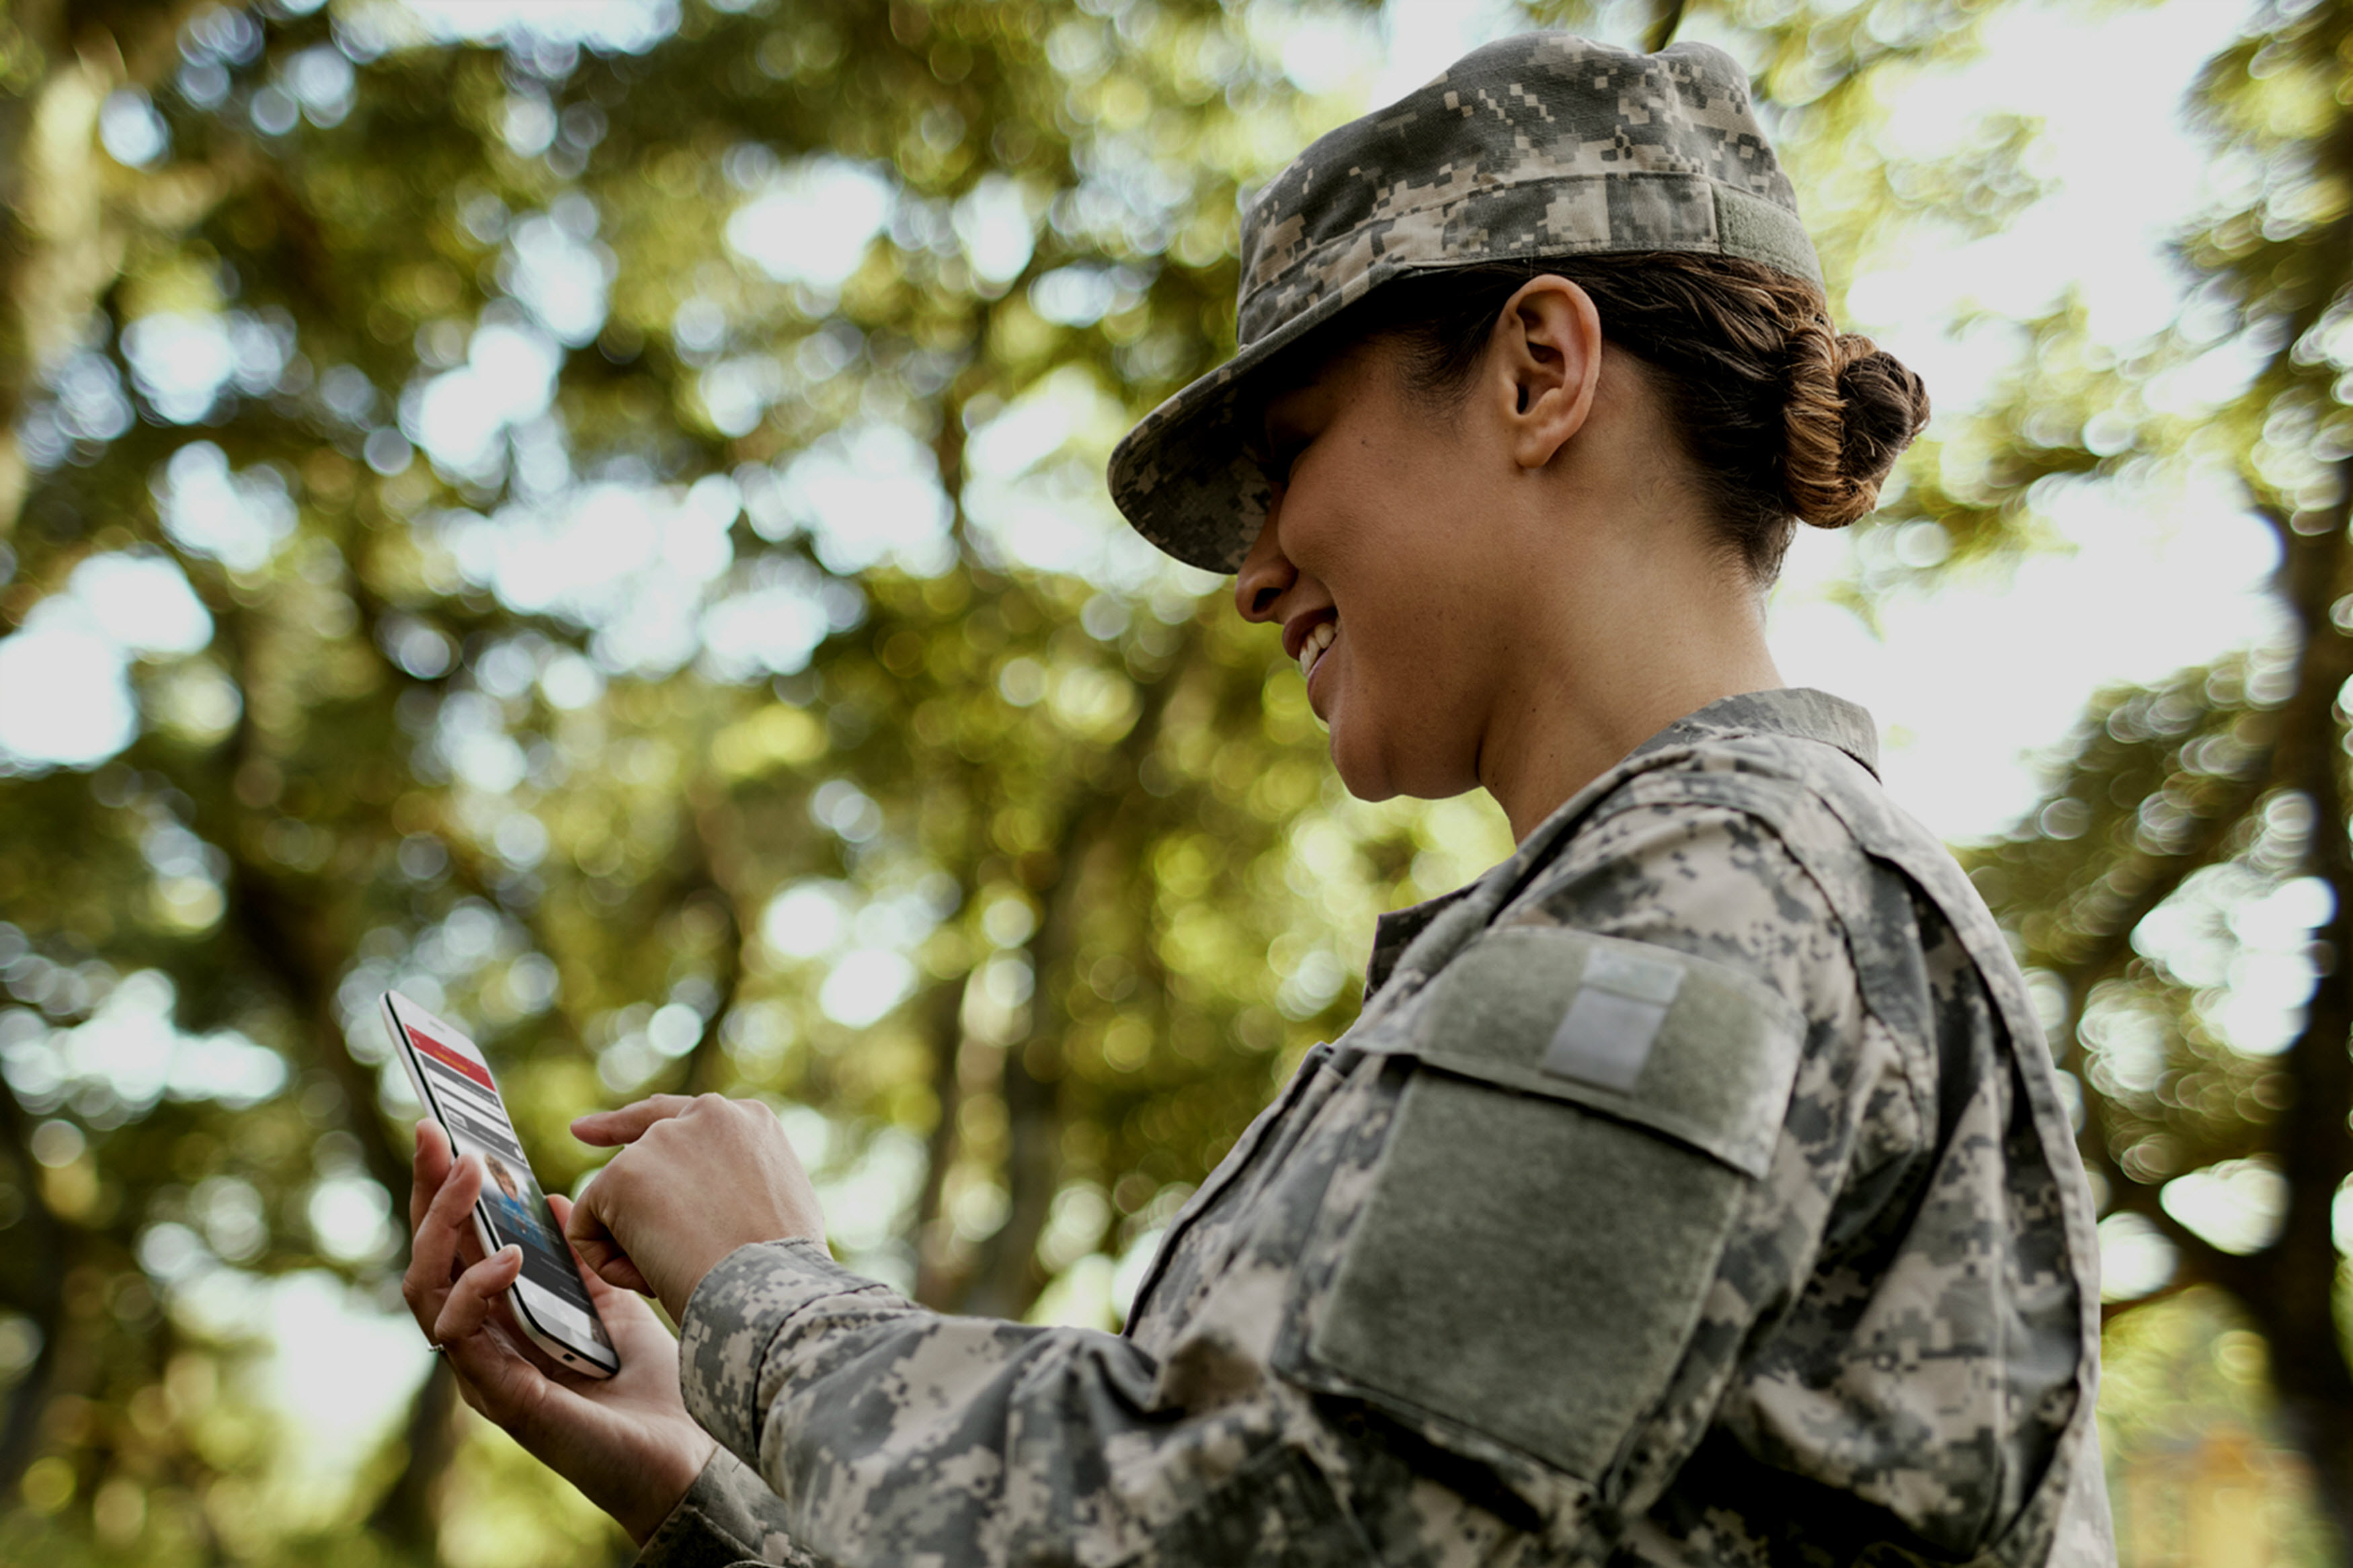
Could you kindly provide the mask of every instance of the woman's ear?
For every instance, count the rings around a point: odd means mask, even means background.
[[[1588,418],[1599,374],[1602,340],[1597,310],[1586,290],[1564,278],[1549,274],[1532,279],[1516,291],[1498,316],[1493,361],[1498,373],[1491,384],[1501,399],[1513,458],[1522,468],[1546,468]]]

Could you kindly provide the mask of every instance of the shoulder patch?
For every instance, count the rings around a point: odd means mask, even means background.
[[[1370,1053],[1408,1056],[1432,1070],[1585,1107],[1591,1111],[1675,1138],[1755,1178],[1768,1167],[1796,1074],[1805,1026],[1797,1009],[1769,985],[1739,970],[1672,949],[1552,925],[1499,926],[1463,949],[1437,978],[1407,1027],[1373,1032],[1356,1043]]]

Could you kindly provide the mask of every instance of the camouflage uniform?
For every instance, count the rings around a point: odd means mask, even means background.
[[[701,1283],[682,1325],[687,1405],[725,1448],[642,1560],[665,1566],[747,1557],[853,1564],[1640,1563],[2103,1563],[2114,1559],[2094,1421],[2097,1321],[2094,1216],[2051,1061],[2006,942],[1948,855],[1878,790],[1869,716],[1818,691],[1729,697],[1674,723],[1559,808],[1502,865],[1461,892],[1383,921],[1359,1023],[1307,1060],[1173,1224],[1122,1335],[940,1316],[843,1269],[806,1241],[743,1247]]]
[[[741,1248],[701,1282],[682,1324],[684,1397],[723,1449],[646,1551],[662,1567],[749,1558],[934,1568],[992,1564],[1899,1563],[2097,1564],[2113,1560],[2094,1420],[2098,1315],[2093,1212],[2052,1065],[2006,942],[1947,854],[1879,793],[1868,716],[1819,692],[1727,698],[1678,721],[1567,803],[1478,884],[1382,921],[1357,1026],[1315,1050],[1174,1223],[1121,1335],[939,1316],[796,1241]],[[1148,416],[1113,454],[1110,488],[1134,526],[1178,559],[1230,572],[1260,531],[1271,490],[1250,449],[1255,390],[1281,358],[1386,280],[1475,260],[1684,250],[1756,261],[1820,287],[1820,268],[1735,62],[1698,44],[1644,57],[1553,33],[1489,45],[1414,93],[1320,140],[1244,208],[1239,354]]]

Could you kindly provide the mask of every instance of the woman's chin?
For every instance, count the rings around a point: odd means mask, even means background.
[[[1352,796],[1370,804],[1402,796],[1432,800],[1451,798],[1481,787],[1476,770],[1476,747],[1459,735],[1412,729],[1382,728],[1356,714],[1355,723],[1345,706],[1335,702],[1328,725],[1328,752],[1342,784]]]
[[[1342,711],[1336,704],[1328,722],[1330,757],[1345,788],[1356,798],[1370,803],[1393,798],[1398,792],[1388,768],[1351,744],[1352,736]]]

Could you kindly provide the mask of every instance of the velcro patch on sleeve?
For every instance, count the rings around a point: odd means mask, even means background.
[[[1539,1063],[1544,1071],[1619,1090],[1631,1089],[1641,1075],[1685,973],[1678,965],[1618,951],[1601,950],[1588,959],[1581,983]]]

